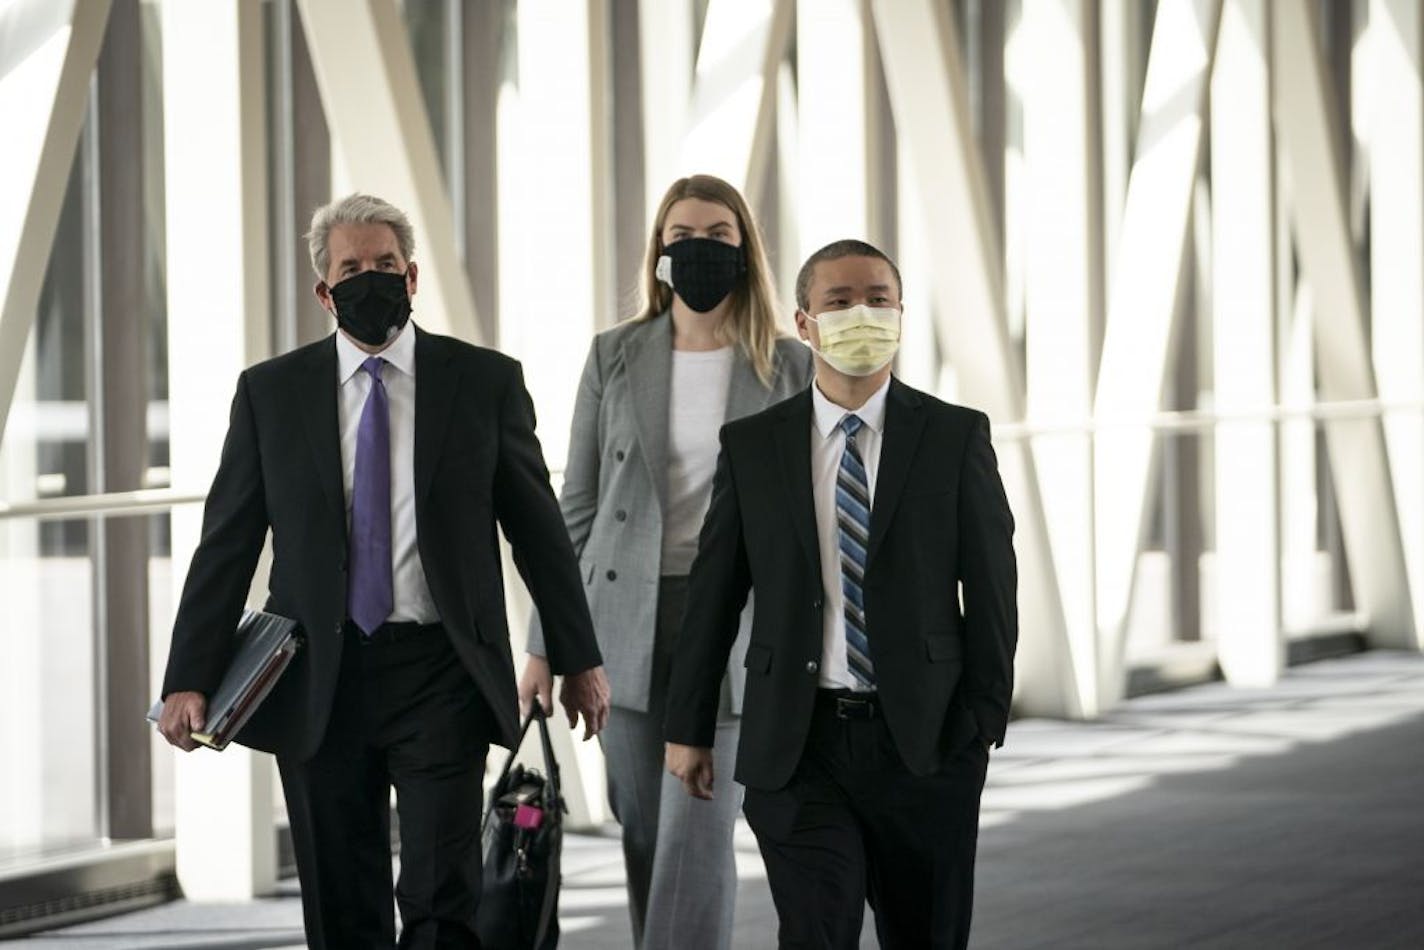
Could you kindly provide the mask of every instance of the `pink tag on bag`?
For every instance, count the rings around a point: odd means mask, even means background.
[[[524,829],[536,829],[542,824],[543,816],[542,809],[526,804],[519,804],[516,808],[513,820],[515,826]]]

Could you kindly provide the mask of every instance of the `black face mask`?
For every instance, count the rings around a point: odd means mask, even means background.
[[[369,346],[382,346],[399,333],[408,320],[411,308],[406,286],[406,275],[376,271],[365,271],[341,281],[329,290],[336,309],[336,318],[339,327],[357,340]]]
[[[655,274],[673,289],[693,311],[704,313],[714,310],[741,281],[746,270],[744,248],[708,238],[687,238],[665,246]]]

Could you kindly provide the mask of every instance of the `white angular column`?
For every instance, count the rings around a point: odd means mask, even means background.
[[[1158,456],[1156,433],[1135,421],[1160,408],[1175,339],[1174,328],[1204,123],[1203,110],[1215,47],[1221,0],[1163,0],[1156,14],[1141,111],[1136,158],[1130,178],[1108,297],[1108,313],[1093,410],[1101,427],[1095,442],[1095,502],[1098,623],[1103,640],[1100,702],[1110,706],[1123,688],[1122,664],[1132,588]]]
[[[1326,69],[1318,43],[1318,9],[1310,4],[1281,4],[1274,7],[1273,47],[1275,110],[1281,145],[1291,177],[1294,232],[1304,273],[1316,305],[1314,325],[1320,396],[1327,401],[1368,400],[1376,397],[1374,374],[1364,330],[1364,304],[1361,279],[1345,213],[1344,181],[1336,146],[1337,119],[1326,86]],[[1373,418],[1326,421],[1324,428],[1357,607],[1368,615],[1371,641],[1376,645],[1410,649],[1418,644],[1399,524],[1381,424]]]
[[[692,94],[694,65],[692,0],[639,0],[638,9],[643,137],[645,214],[650,221],[666,189],[678,176],[679,153],[687,126]]]
[[[378,195],[407,212],[415,232],[416,258],[421,268],[420,292],[414,303],[414,319],[427,330],[454,335],[472,342],[483,342],[468,277],[456,238],[452,205],[422,97],[408,35],[398,4],[383,0],[297,0],[333,144],[333,187],[339,194],[353,189]]]
[[[46,2],[42,0],[20,0],[0,9],[0,37],[7,39],[0,57],[0,114],[6,119],[5,146],[0,152],[0,434],[3,438],[14,388],[38,304],[54,236],[86,108],[89,81],[95,67],[110,8],[109,0]]]
[[[1143,57],[1139,54],[1137,40],[1144,14],[1142,6],[1136,3],[1111,2],[1098,4],[1100,47],[1100,78],[1102,147],[1101,151],[1103,224],[1105,236],[1105,275],[1108,282],[1114,278],[1114,255],[1118,247],[1133,153],[1140,104],[1137,97],[1143,78]]]
[[[870,58],[859,0],[819,0],[797,4],[797,81],[799,129],[798,187],[805,200],[799,203],[800,260],[834,240],[846,238],[869,240],[869,150],[872,146],[868,108],[868,67]]]
[[[1212,81],[1212,101],[1230,105],[1211,110],[1212,251],[1215,405],[1224,416],[1267,412],[1276,403],[1273,176],[1271,132],[1268,15],[1265,0],[1225,0]],[[1277,493],[1279,465],[1275,424],[1267,420],[1235,421],[1226,418],[1215,429],[1215,625],[1219,663],[1228,682],[1246,687],[1274,684],[1285,664],[1285,647],[1281,622],[1281,574]]]
[[[999,248],[989,209],[985,176],[971,126],[965,80],[954,24],[947,6],[930,0],[873,0],[872,9],[900,144],[908,156],[921,197],[929,254],[936,268],[922,277],[932,281],[939,335],[948,362],[953,364],[962,400],[981,408],[1000,424],[1018,422],[1023,414],[1023,371],[1007,331]],[[1082,695],[1071,675],[1062,609],[1032,455],[1021,442],[998,443],[1000,469],[1017,523],[1015,542],[1019,567],[1020,644],[1017,657],[1018,707],[1027,714],[1079,717],[1091,714],[1091,699]]]
[[[17,501],[33,499],[36,490],[34,393],[33,358],[32,330],[88,100],[88,91],[111,8],[107,0],[88,3],[17,0],[0,9],[0,114],[5,117],[6,131],[0,154],[0,499]],[[0,749],[9,758],[0,778],[0,840],[7,849],[32,847],[44,840],[53,809],[43,807],[50,796],[44,769],[22,766],[45,761],[45,745],[70,741],[54,723],[35,722],[35,711],[43,708],[47,653],[41,619],[44,602],[40,584],[39,529],[35,519],[0,519],[0,597],[6,605],[4,644],[7,656],[0,674]],[[86,675],[80,682],[87,687],[93,679]]]
[[[1369,24],[1369,61],[1375,73],[1375,89],[1388,91],[1372,97],[1369,104],[1371,321],[1372,354],[1380,400],[1387,405],[1403,404],[1409,408],[1385,409],[1384,428],[1411,596],[1416,607],[1414,649],[1424,649],[1424,517],[1424,367],[1424,181],[1424,92],[1421,86],[1423,16],[1419,0],[1371,0]]]
[[[517,11],[519,85],[502,90],[499,146],[501,287],[520,289],[506,294],[499,325],[502,349],[523,361],[526,382],[539,412],[538,433],[548,464],[559,468],[566,457],[574,397],[592,333],[602,325],[599,318],[613,306],[607,277],[613,244],[609,210],[601,189],[608,179],[608,102],[606,96],[606,8],[602,0],[570,3],[559,0],[519,0]],[[558,714],[551,723],[556,752],[561,760],[572,825],[596,824],[604,820],[603,767],[597,744],[576,742]],[[528,596],[516,580],[511,618],[517,631],[526,629]],[[522,648],[522,636],[516,633],[516,649]]]
[[[242,369],[269,354],[268,240],[261,7],[243,0],[164,0],[162,15],[166,191],[170,437],[172,488],[179,492],[207,492],[219,459],[237,376]],[[276,874],[271,758],[234,745],[219,754],[203,749],[177,756],[175,802],[177,875],[187,898],[202,901],[240,901],[272,890]],[[171,513],[175,601],[201,530],[201,512],[185,505]]]
[[[1095,359],[1093,324],[1102,304],[1099,214],[1092,197],[1097,194],[1094,131],[1097,125],[1092,79],[1093,18],[1086,0],[1027,0],[1015,37],[1021,57],[1026,201],[1026,351],[1027,421],[1030,426],[1076,427],[1091,416]],[[1062,598],[1074,676],[1080,696],[1097,698],[1100,661],[1094,598],[1093,463],[1091,437],[1082,431],[1035,434],[1030,443],[1038,470],[1052,475],[1040,483],[1051,549]]]
[[[696,62],[693,97],[678,164],[678,174],[702,172],[718,175],[740,189],[752,208],[758,207],[762,184],[759,174],[774,137],[774,108],[777,92],[777,74],[793,21],[795,0],[709,0]]]

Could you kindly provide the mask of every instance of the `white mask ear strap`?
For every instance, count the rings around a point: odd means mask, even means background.
[[[672,260],[670,256],[666,254],[661,254],[658,259],[655,266],[655,278],[671,287],[672,286]]]

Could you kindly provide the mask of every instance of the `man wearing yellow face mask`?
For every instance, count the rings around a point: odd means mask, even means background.
[[[723,428],[710,509],[704,523],[669,693],[682,699],[668,709],[667,766],[695,797],[708,797],[714,780],[711,755],[721,676],[749,590],[756,593],[736,779],[746,786],[744,811],[761,848],[778,914],[781,946],[857,947],[867,898],[882,947],[967,946],[979,806],[990,747],[1002,744],[1008,714],[1017,626],[1013,525],[983,413],[939,401],[892,378],[891,365],[900,337],[901,280],[893,261],[870,244],[849,240],[832,243],[809,257],[797,280],[797,329],[816,354],[816,380],[807,392]]]

